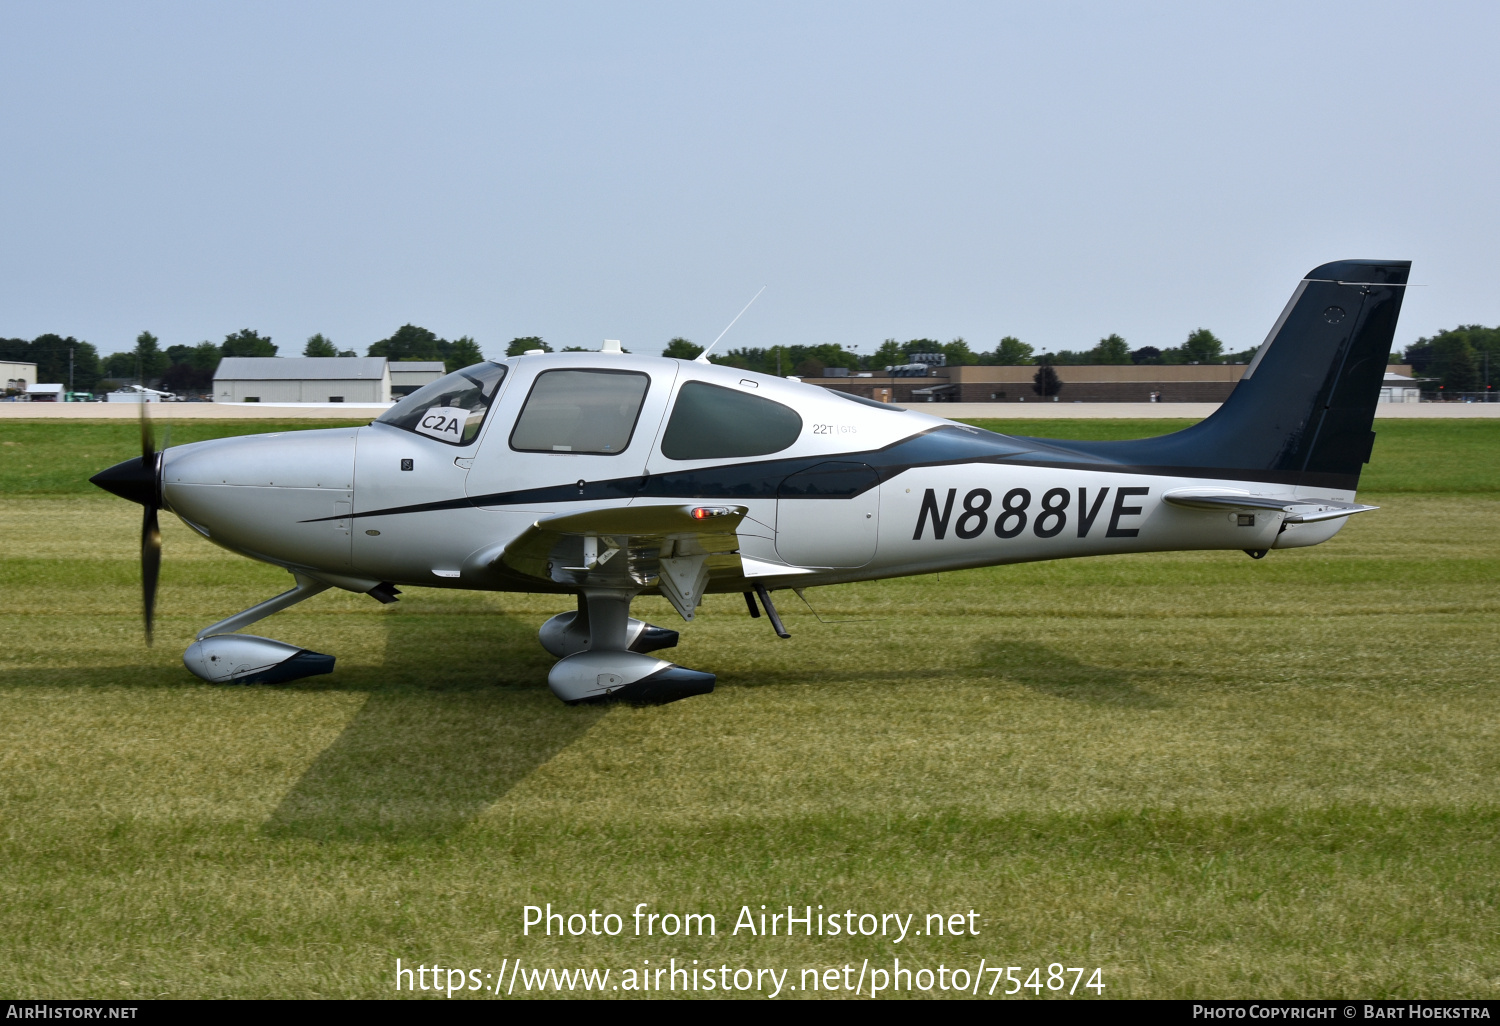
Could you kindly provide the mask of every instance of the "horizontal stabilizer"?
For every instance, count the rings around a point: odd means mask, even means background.
[[[1168,504],[1182,508],[1209,511],[1268,510],[1285,512],[1285,524],[1310,523],[1335,519],[1373,510],[1378,507],[1329,499],[1255,495],[1226,489],[1177,489],[1165,493],[1163,498]]]

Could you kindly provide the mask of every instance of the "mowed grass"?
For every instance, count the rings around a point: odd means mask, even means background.
[[[88,483],[88,478],[104,468],[141,453],[141,437],[138,422],[111,420],[0,421],[0,487],[5,494],[98,495],[98,489]],[[159,448],[236,435],[368,424],[370,419],[302,421],[181,420],[174,423],[170,414],[152,413],[155,442]]]
[[[1500,981],[1500,747],[1495,652],[1500,615],[1500,423],[1384,422],[1361,498],[1381,505],[1322,546],[1251,560],[1237,553],[1167,554],[1036,564],[809,591],[823,624],[788,593],[779,601],[794,638],[781,642],[733,596],[712,596],[671,658],[721,674],[714,694],[658,708],[565,708],[548,693],[535,628],[566,600],[411,589],[392,608],[346,593],[320,595],[257,628],[340,657],[336,674],[280,687],[211,687],[187,675],[178,658],[198,627],[285,588],[286,574],[219,551],[168,517],[156,648],[140,643],[137,507],[74,484],[135,448],[131,425],[97,425],[86,447],[63,425],[1,427],[0,526],[0,994],[25,997],[392,996],[395,960],[498,971],[502,958],[566,967],[639,968],[643,959],[775,969],[871,964],[1101,966],[1108,996],[1493,996]],[[979,937],[731,937],[740,905],[870,912],[980,912]],[[627,913],[644,900],[656,911],[715,913],[715,938],[521,937],[522,905]],[[1112,437],[1117,421],[1025,422],[1002,428],[1032,435]],[[681,626],[662,599],[640,599],[636,612],[662,625]],[[1142,421],[1131,434],[1156,434],[1178,425]]]

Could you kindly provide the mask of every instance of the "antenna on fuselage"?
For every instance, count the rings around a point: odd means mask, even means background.
[[[759,297],[768,286],[764,285],[710,345],[695,358],[694,362],[709,363],[708,354]]]

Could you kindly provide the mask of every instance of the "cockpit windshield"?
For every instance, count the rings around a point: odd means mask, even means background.
[[[408,395],[376,420],[383,423],[455,445],[466,445],[476,438],[506,372],[504,364],[482,363],[454,372]]]

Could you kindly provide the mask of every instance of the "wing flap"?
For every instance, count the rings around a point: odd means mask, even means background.
[[[619,535],[665,537],[679,534],[689,536],[717,530],[733,534],[748,511],[747,507],[732,505],[679,504],[608,507],[563,514],[535,521],[534,527],[563,534],[586,535]]]
[[[517,572],[563,585],[634,589],[658,586],[684,619],[691,620],[711,577],[717,572],[741,573],[737,528],[747,512],[747,506],[672,504],[599,508],[540,519],[507,546],[499,560]]]

